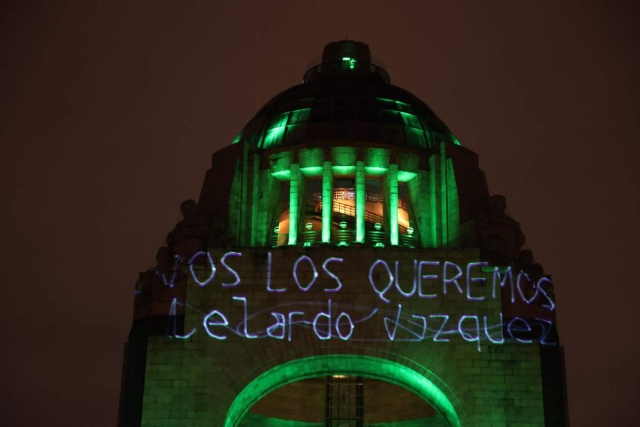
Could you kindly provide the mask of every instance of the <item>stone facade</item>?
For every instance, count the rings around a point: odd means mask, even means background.
[[[517,221],[508,215],[506,197],[490,194],[476,154],[463,147],[424,102],[392,84],[383,68],[371,63],[368,46],[344,40],[327,46],[323,62],[306,73],[303,84],[282,92],[257,113],[231,145],[213,154],[198,201],[186,200],[180,207],[183,216],[156,255],[157,267],[140,274],[136,287],[134,321],[125,350],[119,426],[293,427],[568,426],[563,355],[556,330],[553,284],[530,250],[522,250],[526,238]],[[342,380],[357,382],[358,420],[335,420],[330,408],[353,395],[332,394]]]
[[[503,301],[511,305],[511,283],[500,284],[505,275],[497,276],[494,270],[481,271],[478,251],[426,251],[354,248],[285,248],[271,249],[210,249],[210,260],[203,252],[190,266],[183,266],[173,289],[176,300],[186,291],[185,323],[178,335],[187,339],[163,336],[150,337],[147,352],[142,425],[226,425],[230,409],[236,398],[248,399],[242,410],[247,410],[267,393],[292,381],[323,376],[332,373],[361,375],[387,381],[409,389],[416,386],[397,380],[395,372],[397,363],[429,380],[446,397],[456,414],[450,425],[544,425],[543,397],[539,346],[543,331],[534,331],[535,337],[522,335],[523,324],[515,323],[504,330],[501,316]],[[239,396],[240,392],[272,368],[315,357],[320,358],[318,364],[292,365],[292,372],[273,379],[273,385],[252,396]],[[336,355],[355,356],[379,360],[380,364],[371,363],[371,371],[363,372],[347,357],[328,372],[323,359]],[[541,293],[529,307],[548,319],[547,300]],[[406,421],[407,411],[379,415],[383,422]],[[437,410],[447,407],[425,391],[411,390],[424,395]],[[515,306],[522,303],[515,274],[513,278]],[[328,333],[325,316],[317,318],[320,312],[331,315],[332,331]],[[426,261],[420,273],[421,280],[416,280],[416,266]],[[382,292],[391,281],[389,271],[394,281],[387,292]],[[521,280],[520,287],[526,296],[526,287]],[[285,410],[281,419],[293,414]],[[281,314],[280,322],[272,312]]]

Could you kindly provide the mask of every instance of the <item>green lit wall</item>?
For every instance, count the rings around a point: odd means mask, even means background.
[[[211,249],[211,257],[217,265],[215,277],[203,287],[185,276],[186,298],[184,334],[194,331],[190,338],[149,337],[146,367],[142,425],[161,425],[167,419],[177,420],[177,425],[208,426],[234,426],[255,401],[275,388],[300,379],[332,373],[354,373],[384,380],[409,389],[434,406],[452,425],[471,426],[491,426],[523,423],[544,426],[538,343],[526,344],[507,339],[504,344],[493,344],[484,338],[480,346],[452,335],[447,342],[399,340],[408,333],[399,329],[397,340],[390,340],[381,316],[357,325],[358,340],[320,339],[311,329],[294,325],[291,339],[251,338],[254,332],[268,327],[273,320],[268,311],[303,312],[297,319],[310,322],[318,312],[327,308],[327,301],[331,299],[334,320],[340,311],[350,312],[354,319],[363,318],[370,308],[383,309],[389,319],[394,318],[398,302],[406,313],[449,313],[452,317],[472,312],[496,322],[502,309],[500,296],[481,302],[470,302],[465,295],[454,292],[443,299],[403,298],[395,293],[386,304],[376,296],[366,278],[366,272],[375,260],[400,261],[399,278],[409,287],[414,258],[464,263],[478,260],[478,252],[441,249],[416,252],[408,249],[340,248],[329,247],[310,249],[290,248],[266,250],[244,248],[226,261],[242,280],[232,287],[237,278],[219,262],[230,249]],[[314,261],[319,272],[317,281],[306,293],[293,284],[292,268],[304,253]],[[227,336],[223,341],[209,337],[203,327],[203,317],[214,309],[226,314],[231,329],[212,326],[212,332]],[[327,293],[323,289],[335,287],[335,281],[322,272],[322,262],[330,257],[341,257],[344,261],[331,263],[331,271],[341,279],[343,287],[339,293]],[[305,284],[313,279],[311,265],[304,262],[297,277]],[[208,267],[202,265],[195,272],[204,279],[210,274]],[[489,296],[492,289],[479,287],[477,291]],[[246,307],[233,296],[246,298]],[[491,273],[479,273],[489,281]],[[433,420],[425,420],[423,427],[429,426]],[[250,321],[245,326],[243,320],[248,314]]]
[[[179,276],[187,289],[184,332],[188,339],[150,337],[146,371],[143,425],[162,425],[163,419],[188,419],[188,425],[250,427],[280,423],[290,427],[302,426],[299,421],[247,412],[252,404],[277,387],[337,370],[329,355],[349,367],[345,372],[387,381],[412,390],[441,414],[436,418],[398,419],[393,426],[494,426],[528,421],[531,425],[544,425],[539,345],[511,339],[499,344],[486,340],[479,347],[459,334],[444,340],[413,342],[402,327],[398,332],[404,339],[390,339],[389,325],[379,317],[356,328],[363,335],[354,340],[321,339],[308,328],[289,328],[292,340],[254,337],[249,330],[267,330],[273,320],[270,311],[300,312],[300,322],[310,324],[319,310],[326,309],[329,299],[338,308],[366,317],[363,307],[379,309],[389,320],[400,303],[405,313],[446,313],[456,318],[472,313],[478,319],[488,318],[498,330],[503,306],[499,288],[497,298],[475,303],[457,292],[446,299],[414,298],[383,302],[372,291],[365,275],[373,262],[384,258],[390,267],[389,275],[397,276],[403,287],[411,286],[417,260],[437,260],[440,264],[479,262],[477,245],[459,249],[461,242],[474,242],[477,210],[471,201],[484,198],[476,155],[454,144],[435,144],[428,150],[399,150],[384,144],[327,144],[262,150],[242,142],[228,148],[243,155],[237,156],[228,205],[229,230],[234,240],[227,248],[209,249],[218,269],[209,272],[202,262],[195,268],[203,278],[212,273],[216,277],[204,286],[183,278],[189,276],[187,266]],[[335,198],[336,185],[352,187],[351,219],[345,232],[351,232],[346,248],[339,245],[336,230],[339,223],[348,221],[335,207],[348,201]],[[216,309],[229,320],[228,329],[213,328],[226,334],[224,340],[207,335],[202,319]],[[374,219],[381,227],[382,240],[375,241],[368,183],[378,182],[382,207]],[[345,285],[338,294],[321,291],[332,283],[322,262],[333,258],[330,268]],[[220,260],[227,253],[237,251],[231,258],[242,285],[233,285],[235,278]],[[418,372],[424,388],[412,386],[399,372]],[[294,279],[302,283],[318,282],[307,292],[295,291]],[[319,225],[311,231],[305,227],[313,214]],[[413,233],[410,236],[399,217],[408,217]],[[375,271],[376,280],[387,280],[384,270]],[[301,274],[292,276],[293,265],[302,265]],[[258,313],[241,322],[246,313]],[[344,322],[341,333],[349,334]],[[488,283],[491,272],[483,272]],[[391,273],[396,262],[400,269]]]

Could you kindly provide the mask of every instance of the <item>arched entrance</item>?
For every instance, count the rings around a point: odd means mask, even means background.
[[[389,382],[408,389],[423,399],[441,413],[452,427],[460,427],[461,423],[455,410],[449,398],[430,380],[412,369],[399,363],[371,356],[351,355],[340,354],[316,356],[297,359],[274,367],[258,376],[245,387],[236,397],[231,405],[226,417],[224,427],[236,427],[244,415],[254,404],[276,388],[298,381],[319,376],[336,374],[359,375]]]

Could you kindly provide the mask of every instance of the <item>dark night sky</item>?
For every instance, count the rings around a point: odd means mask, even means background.
[[[229,143],[258,109],[279,91],[299,83],[308,64],[328,42],[346,37],[365,42],[386,64],[393,82],[423,99],[466,146],[478,153],[492,193],[506,194],[510,214],[520,223],[532,250],[556,283],[559,327],[565,349],[571,420],[574,426],[626,426],[639,416],[640,342],[638,335],[640,284],[634,274],[638,266],[639,216],[639,15],[634,2],[425,2],[189,2],[19,2],[0,5],[0,184],[2,237],[2,367],[0,426],[116,426],[122,349],[131,323],[133,288],[138,272],[153,266],[154,254],[179,217],[179,202],[197,197],[211,154]]]

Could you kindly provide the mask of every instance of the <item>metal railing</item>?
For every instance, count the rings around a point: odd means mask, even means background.
[[[359,61],[351,62],[346,62],[343,60],[336,60],[338,61],[324,62],[313,67],[306,71],[303,77],[303,82],[306,83],[322,78],[329,77],[344,77],[352,75],[366,76],[371,75],[379,76],[385,83],[390,84],[390,78],[387,72],[382,68],[374,64]]]
[[[341,214],[355,218],[356,215],[355,206],[348,204],[333,202],[333,212]],[[366,210],[365,209],[364,215],[365,223],[373,224],[377,223],[384,224],[384,218],[381,216]],[[311,206],[308,205],[307,211],[317,212],[321,212],[322,207],[322,203],[316,203]],[[399,232],[402,234],[407,234],[407,227],[398,224]]]
[[[352,188],[338,188],[333,190],[333,200],[355,200],[355,190]],[[382,203],[384,200],[382,193],[380,192],[367,191],[365,194],[365,201],[370,202],[378,202]],[[322,192],[313,192],[308,202],[322,203]],[[407,202],[402,198],[398,198],[398,207],[404,210],[408,210]]]

